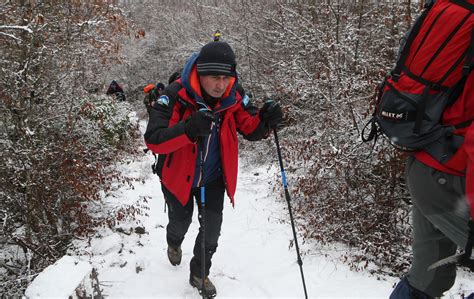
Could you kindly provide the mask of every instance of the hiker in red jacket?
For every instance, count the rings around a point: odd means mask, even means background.
[[[283,115],[280,106],[275,102],[268,100],[255,116],[247,111],[248,99],[237,81],[236,64],[234,52],[227,43],[218,41],[205,44],[198,54],[193,54],[186,63],[179,79],[167,86],[150,111],[149,123],[145,135],[146,146],[159,156],[157,170],[160,177],[162,189],[168,208],[169,221],[167,228],[168,257],[171,265],[179,265],[182,257],[181,245],[192,219],[195,197],[201,215],[201,198],[200,187],[205,187],[205,273],[203,294],[208,297],[216,296],[216,289],[208,277],[212,256],[216,252],[222,221],[222,214],[225,191],[233,204],[237,178],[238,147],[237,132],[249,140],[259,140],[269,135],[269,128],[277,125],[281,120]],[[201,291],[202,277],[201,272],[202,260],[201,229],[195,241],[194,255],[190,262],[190,284]],[[200,218],[201,228],[203,223]]]
[[[442,110],[441,123],[449,132],[409,158],[406,169],[407,181],[413,204],[412,216],[413,232],[413,262],[408,274],[400,281],[390,296],[391,299],[426,298],[440,297],[453,286],[456,276],[456,265],[460,264],[474,270],[474,261],[471,254],[474,243],[474,126],[471,122],[474,118],[474,49],[474,1],[438,0],[431,9],[418,35],[414,40],[402,72],[396,87],[402,90],[404,86],[415,86],[423,80],[430,82],[444,82],[437,87],[449,86],[446,90],[456,96],[450,97],[453,101]],[[458,247],[465,252],[461,255],[456,255]]]
[[[412,217],[413,229],[413,260],[411,269],[394,290],[390,298],[395,299],[416,298],[406,294],[411,294],[417,298],[428,298],[441,297],[443,293],[451,288],[455,281],[456,275],[456,260],[431,270],[427,269],[438,261],[455,255],[458,247],[465,250],[469,245],[472,249],[474,239],[472,235],[474,231],[469,226],[469,221],[473,219],[474,209],[474,124],[469,127],[461,129],[456,132],[460,136],[466,135],[465,141],[447,163],[442,164],[429,155],[426,151],[422,151],[409,158],[407,166],[407,181],[413,203]],[[463,119],[474,118],[474,73],[471,72],[462,97],[451,108],[446,110],[443,118],[445,122],[457,112],[457,118],[456,123]],[[470,244],[468,244],[470,234]]]

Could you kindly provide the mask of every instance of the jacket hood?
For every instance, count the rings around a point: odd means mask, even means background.
[[[198,77],[196,62],[199,56],[198,52],[193,54],[187,61],[185,65],[181,74],[181,81],[182,85],[191,99],[192,99],[196,102],[192,104],[197,104],[198,108],[204,108],[209,109],[203,98],[199,81],[199,75]],[[231,79],[231,82],[224,93],[224,94],[218,101],[214,109],[215,112],[219,112],[231,107],[237,102],[236,97],[237,77]]]

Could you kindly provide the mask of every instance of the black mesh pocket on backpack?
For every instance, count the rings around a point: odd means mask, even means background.
[[[449,133],[453,129],[445,127],[440,124],[442,113],[449,100],[445,92],[438,92],[432,95],[429,90],[422,94],[410,94],[401,92],[389,85],[391,87],[384,92],[377,107],[376,112],[375,119],[384,135],[388,137],[391,143],[395,146],[403,150],[410,151],[419,150],[425,148],[430,144]]]

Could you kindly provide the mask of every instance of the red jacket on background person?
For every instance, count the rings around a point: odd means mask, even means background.
[[[467,176],[466,187],[466,193],[469,187],[474,189],[473,182],[469,177],[473,178],[474,174],[467,173],[474,171],[474,166],[468,167],[469,160],[474,161],[474,153],[473,143],[469,143],[466,138],[460,147],[449,160],[444,163],[439,162],[431,156],[425,151],[421,151],[415,154],[415,158],[426,165],[445,173],[460,176]],[[471,71],[465,83],[463,91],[457,100],[443,112],[442,123],[447,126],[455,125],[474,120],[474,71]],[[472,132],[474,130],[473,125],[453,131],[453,134],[465,137],[468,131]],[[451,80],[459,80],[462,72],[463,63],[458,65],[457,76]],[[474,197],[471,201],[472,216],[474,220]],[[464,9],[458,8],[462,11],[457,18],[464,17]],[[474,0],[467,0],[470,5],[474,4]],[[474,61],[472,61],[471,68],[473,67]],[[471,35],[468,31],[466,35]],[[448,2],[446,5],[450,5]]]
[[[181,78],[165,88],[163,94],[150,111],[150,118],[145,137],[146,145],[152,152],[159,154],[158,171],[162,184],[178,199],[183,206],[187,204],[194,179],[198,146],[197,142],[190,139],[185,132],[185,120],[194,112],[201,108],[197,103],[203,100],[195,62],[199,55],[195,54],[189,60],[183,70]],[[238,88],[237,78],[232,78],[231,83],[212,111],[221,114],[220,129],[220,150],[223,174],[227,194],[233,204],[236,187],[238,164],[238,149],[237,130],[246,138],[250,140],[258,140],[268,136],[268,130],[258,114],[252,115],[244,109],[242,101],[244,96],[242,88]]]
[[[440,171],[454,175],[461,176],[466,176],[466,193],[474,194],[474,165],[469,163],[474,163],[474,125],[472,124],[468,127],[456,130],[454,134],[465,136],[464,143],[457,151],[452,158],[443,164],[439,162],[432,157],[425,151],[421,151],[415,154],[416,159],[429,166]],[[451,106],[447,108],[443,114],[443,124],[448,125],[453,125],[469,121],[474,119],[474,73],[472,70],[468,77],[463,91],[461,95]],[[474,218],[474,195],[470,196],[471,208],[471,214]]]
[[[474,126],[471,122],[474,118],[474,77],[473,66],[474,36],[474,0],[459,1],[451,0],[437,0],[427,13],[423,13],[421,26],[412,26],[418,31],[415,37],[407,42],[410,51],[403,56],[408,65],[401,66],[405,76],[400,76],[400,80],[417,95],[425,92],[422,103],[434,104],[427,101],[442,100],[444,95],[447,99],[447,106],[439,107],[436,116],[437,120],[440,112],[443,127],[440,136],[408,159],[406,169],[406,181],[413,205],[411,209],[411,222],[413,226],[412,261],[410,269],[397,285],[390,295],[390,299],[429,298],[439,298],[454,285],[458,264],[474,269],[474,265],[471,255],[474,243],[474,164]],[[429,95],[434,86],[436,94],[443,95],[437,98]],[[465,249],[465,254],[457,256],[458,249]],[[415,82],[420,79],[430,84]],[[418,114],[418,124],[421,119],[422,114]],[[424,86],[429,88],[414,90]]]
[[[453,175],[466,177],[466,193],[469,203],[470,201],[471,216],[474,220],[474,164],[474,133],[474,125],[470,125],[456,130],[452,134],[465,137],[463,144],[457,150],[451,158],[444,163],[439,162],[426,151],[422,151],[415,153],[415,158],[424,164],[439,171]],[[444,110],[442,117],[442,124],[448,126],[452,126],[469,122],[474,120],[474,72],[472,69],[474,66],[474,60],[471,61],[471,70],[467,78],[462,92],[458,99]],[[457,66],[457,70],[453,73],[459,74],[450,79],[455,82],[460,79],[463,69],[463,62]],[[460,10],[459,14],[454,15],[459,19],[473,15],[466,11],[460,7],[452,7]],[[466,32],[464,36],[472,35],[472,26],[466,26],[466,30],[471,30]],[[466,0],[467,5],[474,5],[474,0]],[[461,40],[458,44],[468,43],[468,40]],[[445,2],[447,7],[452,3]],[[426,55],[427,60],[430,55]],[[470,21],[472,25],[472,16]]]
[[[436,22],[441,17],[454,24],[465,24],[450,41],[449,46],[456,45],[457,48],[469,49],[470,38],[472,37],[473,24],[474,20],[470,11],[459,5],[454,5],[449,1],[438,1],[432,9],[436,8],[441,12],[436,17],[432,24]],[[465,83],[463,92],[453,104],[444,109],[442,117],[442,124],[448,126],[457,125],[474,119],[474,73],[472,70]],[[425,164],[433,168],[446,173],[459,176],[465,176],[467,157],[463,146],[461,146],[454,155],[449,160],[442,163],[430,156],[426,151],[422,151],[415,154],[416,159]],[[415,72],[419,73],[432,57],[431,52],[434,50],[427,46],[423,47],[420,51],[419,44],[423,44],[432,27],[424,26],[423,31],[419,33],[412,46],[419,51],[412,51],[407,59],[408,62],[414,56],[424,63],[418,63],[419,67]],[[455,64],[456,67],[443,84],[447,86],[451,86],[460,80],[465,66],[464,59],[461,63]],[[432,66],[423,76],[436,83],[444,75],[437,69]],[[450,51],[442,51],[439,54],[444,64],[442,69],[446,69],[446,65],[452,65],[452,60],[456,58],[449,55]],[[439,39],[444,39],[445,34],[430,35],[431,43],[440,43]],[[466,136],[467,127],[453,131],[454,135]],[[474,5],[474,0],[467,0],[465,5]],[[466,53],[462,58],[469,57]],[[471,67],[474,63],[472,60]],[[431,18],[435,18],[434,14]]]

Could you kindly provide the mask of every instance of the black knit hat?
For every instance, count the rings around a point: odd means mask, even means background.
[[[223,75],[235,77],[236,75],[236,66],[235,55],[231,47],[225,42],[213,42],[215,41],[209,43],[202,47],[197,60],[197,69],[198,75]]]

